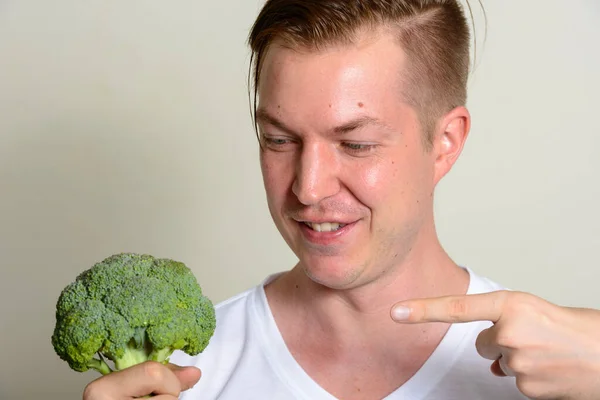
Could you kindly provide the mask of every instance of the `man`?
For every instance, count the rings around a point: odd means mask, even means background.
[[[583,373],[599,352],[585,361],[582,353],[571,349],[573,332],[559,324],[567,319],[574,327],[586,310],[564,310],[527,294],[506,292],[498,285],[457,264],[445,253],[436,236],[433,212],[433,192],[438,182],[448,173],[459,156],[469,132],[470,116],[465,106],[469,58],[469,30],[462,8],[453,0],[271,0],[266,3],[251,32],[257,102],[255,112],[261,148],[260,159],[269,208],[275,224],[300,261],[291,271],[266,278],[264,283],[217,306],[217,330],[205,352],[194,359],[179,353],[172,358],[173,364],[198,366],[204,377],[193,389],[185,391],[199,379],[199,371],[149,363],[99,379],[87,387],[84,399],[127,398],[153,393],[160,399],[193,399],[466,399],[583,398],[598,381]],[[569,365],[560,372],[579,371],[570,358],[573,353],[580,364],[585,386],[561,385],[553,367]],[[453,296],[432,300],[411,299]]]

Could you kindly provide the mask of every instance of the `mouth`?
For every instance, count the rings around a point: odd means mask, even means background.
[[[304,239],[308,243],[319,246],[326,246],[341,245],[351,240],[350,234],[354,231],[358,221],[342,223],[343,222],[327,222],[297,221]]]
[[[332,222],[315,223],[307,221],[303,221],[302,223],[314,231],[319,232],[334,232],[344,228],[347,224]]]

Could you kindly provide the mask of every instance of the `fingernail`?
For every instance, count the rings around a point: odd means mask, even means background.
[[[393,320],[398,321],[404,321],[408,319],[411,311],[410,308],[402,306],[397,306],[392,309],[391,315]]]

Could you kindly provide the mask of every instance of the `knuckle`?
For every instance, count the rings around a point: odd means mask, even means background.
[[[161,380],[165,378],[165,370],[164,372],[165,367],[161,364],[157,362],[153,361],[149,361],[144,364],[144,375],[148,377],[149,379],[154,380]]]
[[[513,335],[507,331],[499,331],[496,337],[496,342],[499,346],[507,348],[516,348],[518,343],[517,342],[514,335]]]
[[[534,296],[528,293],[522,292],[511,292],[509,296],[508,295],[507,307],[511,312],[520,313],[520,314],[525,313],[534,313],[539,308],[539,304],[538,299]]]
[[[512,318],[513,323],[518,323],[522,325],[534,323],[539,324],[548,324],[557,318],[557,311],[558,307],[532,294],[520,292],[516,292],[511,296],[506,308],[507,312]]]
[[[83,400],[100,400],[104,399],[103,392],[105,392],[101,389],[102,383],[101,385],[101,380],[95,380],[86,385],[83,392],[83,397],[82,395]]]
[[[466,303],[460,299],[451,299],[448,305],[448,315],[450,320],[455,321],[459,321],[462,317],[468,313],[468,307]]]
[[[506,360],[506,364],[508,368],[518,374],[526,374],[530,369],[531,362],[525,357],[518,355],[513,355]]]
[[[525,379],[527,378],[517,377],[516,381],[516,385],[520,392],[529,397],[532,397],[536,395],[536,389],[531,380]]]
[[[531,379],[526,378],[528,377],[517,376],[516,381],[516,385],[519,391],[523,394],[529,398],[533,398],[541,400],[544,399],[550,399],[555,397],[550,396],[548,387],[547,385]]]

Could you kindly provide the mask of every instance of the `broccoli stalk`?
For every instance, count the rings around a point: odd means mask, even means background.
[[[104,375],[114,372],[106,360],[112,361],[117,371],[148,361],[167,363],[174,350],[181,350],[190,355],[200,354],[207,346],[216,326],[214,308],[209,299],[202,295],[202,291],[191,271],[182,263],[166,259],[157,259],[151,256],[126,253],[109,257],[81,274],[62,291],[56,306],[56,324],[52,339],[53,347],[60,358],[66,361],[72,369],[81,372],[93,369]]]
[[[152,343],[148,340],[145,328],[137,328],[133,338],[130,341],[127,348],[122,357],[113,360],[117,370],[121,370],[146,361],[154,361],[162,363],[167,363],[171,355],[176,349],[180,349],[185,346],[186,342],[182,340],[170,346],[162,348],[155,348]]]
[[[101,354],[99,353],[98,352],[99,359],[95,358],[92,358],[92,359],[88,361],[87,366],[89,369],[94,369],[101,373],[103,375],[107,375],[113,371],[109,366],[102,358]]]

